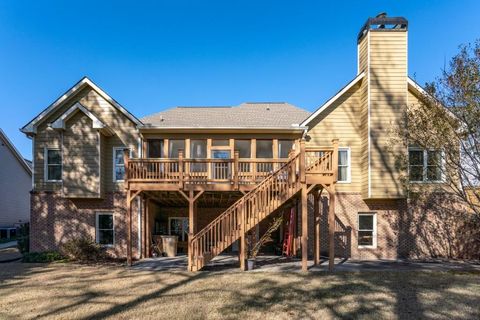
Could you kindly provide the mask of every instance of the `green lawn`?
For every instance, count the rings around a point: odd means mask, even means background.
[[[44,318],[75,319],[110,318],[115,319],[200,319],[204,318],[221,319],[282,319],[303,318],[328,319],[332,318],[447,319],[480,319],[480,273],[430,272],[384,272],[338,273],[331,275],[324,273],[250,273],[246,272],[222,273],[202,272],[196,273],[178,272],[136,271],[114,266],[81,266],[73,264],[42,264],[11,263],[0,265],[0,319]]]

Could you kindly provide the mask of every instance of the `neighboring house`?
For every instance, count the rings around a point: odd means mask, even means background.
[[[28,161],[24,159],[2,130],[0,129],[0,224],[1,237],[9,238],[16,228],[22,224],[29,222],[30,214],[30,192],[32,188],[32,171]]]
[[[316,263],[322,254],[328,253],[331,261],[334,255],[361,259],[436,256],[445,254],[446,240],[439,229],[446,219],[409,198],[401,181],[403,172],[396,163],[396,155],[408,152],[400,146],[390,147],[389,140],[392,126],[403,125],[403,114],[407,105],[416,103],[424,90],[407,76],[407,21],[403,18],[378,17],[369,19],[358,36],[358,72],[354,79],[316,111],[311,113],[284,102],[245,103],[232,107],[179,107],[138,119],[86,77],[81,80],[21,129],[33,141],[34,182],[31,217],[31,251],[55,250],[66,240],[87,235],[106,247],[112,254],[129,260],[149,256],[153,234],[171,234],[179,236],[179,249],[189,254],[189,270],[198,270],[222,251],[245,248],[247,232],[262,233],[273,215],[295,209],[294,252],[301,248],[302,266],[306,269],[307,255],[313,255]],[[412,183],[442,185],[442,178],[428,160],[440,153],[412,148],[409,152],[409,176]],[[286,225],[275,236],[275,244],[281,247]],[[454,225],[447,225],[448,232],[455,233]]]

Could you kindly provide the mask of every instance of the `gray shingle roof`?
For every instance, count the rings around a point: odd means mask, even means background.
[[[147,126],[170,128],[288,128],[295,124],[299,124],[310,115],[310,112],[284,102],[263,102],[259,103],[243,103],[238,106],[226,107],[178,107],[170,109],[144,117],[140,120]]]

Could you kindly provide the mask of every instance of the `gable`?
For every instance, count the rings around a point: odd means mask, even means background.
[[[3,131],[4,130],[0,129],[0,143],[4,144],[5,146],[17,161],[22,168],[31,176],[32,174],[32,170],[31,168],[16,148]]]
[[[56,100],[49,106],[27,124],[21,128],[22,132],[28,135],[35,134],[39,125],[43,123],[48,119],[51,119],[53,114],[57,113],[59,110],[67,104],[72,102],[73,98],[80,95],[83,91],[93,90],[128,119],[137,125],[142,125],[141,121],[139,120],[128,111],[88,78],[84,77],[71,88]]]
[[[299,125],[302,126],[306,126],[316,118],[328,109],[331,105],[335,104],[338,100],[342,98],[342,96],[346,94],[349,90],[353,88],[365,77],[365,72],[364,74],[363,72],[358,75],[337,93],[314,112],[306,119]]]

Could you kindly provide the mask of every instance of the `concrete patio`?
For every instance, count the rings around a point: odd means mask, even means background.
[[[423,261],[409,260],[378,260],[360,261],[344,259],[335,259],[335,271],[340,272],[383,271],[454,271],[473,271],[480,272],[480,261],[473,262],[438,260]],[[172,258],[166,257],[150,258],[137,261],[131,268],[141,270],[170,271],[183,271],[187,270],[187,255],[180,255]],[[255,269],[250,272],[264,272],[301,271],[301,259],[291,259],[279,256],[263,255],[257,257]],[[239,271],[238,255],[223,254],[216,257],[207,266],[202,269],[205,271]],[[314,266],[312,260],[309,260],[308,265],[309,271],[324,272],[328,271],[328,262],[327,258],[322,258],[320,265]]]

